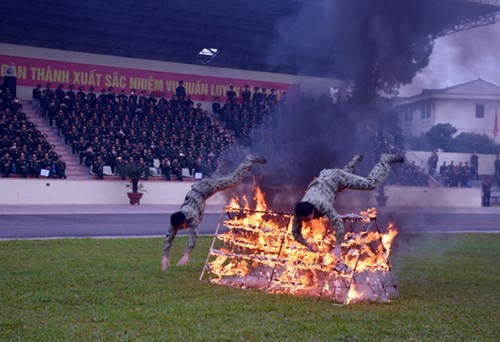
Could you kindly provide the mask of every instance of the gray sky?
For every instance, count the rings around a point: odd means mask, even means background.
[[[400,96],[409,96],[418,94],[424,89],[436,89],[443,88],[470,81],[480,78],[500,86],[500,21],[494,24],[459,32],[442,37],[436,40],[429,64],[424,70],[415,77],[411,85],[400,88]]]

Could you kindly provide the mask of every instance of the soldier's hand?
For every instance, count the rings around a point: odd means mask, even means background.
[[[188,261],[190,256],[189,253],[185,253],[182,258],[181,258],[177,264],[177,266],[183,266],[187,265]]]
[[[309,251],[316,252],[318,252],[318,250],[317,246],[311,243],[309,243],[307,247]]]
[[[170,266],[170,262],[167,256],[164,256],[162,257],[161,270],[164,271]]]

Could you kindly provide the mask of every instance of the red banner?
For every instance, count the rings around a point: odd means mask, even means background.
[[[157,96],[162,93],[166,93],[169,98],[174,93],[179,81],[183,79],[187,94],[195,101],[212,101],[216,96],[221,101],[225,101],[229,85],[233,85],[236,93],[239,97],[246,83],[252,92],[256,85],[261,89],[266,88],[268,92],[272,89],[276,90],[278,98],[291,87],[296,85],[272,82],[247,80],[177,73],[153,71],[78,63],[55,61],[39,59],[0,55],[0,65],[2,76],[9,65],[14,65],[17,73],[17,85],[34,87],[40,83],[44,88],[46,83],[52,83],[52,87],[57,87],[58,84],[63,84],[66,90],[71,83],[77,89],[82,86],[86,92],[90,87],[94,87],[96,93],[113,86],[115,93],[125,90],[129,94],[131,89],[144,90],[148,93],[154,92]]]

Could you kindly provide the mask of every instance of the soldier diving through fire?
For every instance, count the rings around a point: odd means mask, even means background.
[[[171,215],[171,220],[169,229],[164,240],[162,261],[161,268],[163,272],[170,266],[169,253],[170,249],[179,229],[189,229],[190,236],[188,241],[187,248],[183,256],[177,264],[177,266],[183,266],[187,264],[191,253],[195,246],[198,234],[199,226],[203,218],[206,200],[217,192],[232,188],[242,182],[245,177],[249,174],[254,163],[261,164],[266,164],[266,158],[256,154],[250,154],[245,159],[233,172],[227,175],[203,179],[192,186],[179,210]]]
[[[319,176],[312,181],[308,186],[305,194],[301,200],[296,204],[294,212],[295,212],[292,229],[292,234],[296,241],[306,246],[310,251],[317,251],[317,247],[307,241],[302,235],[302,225],[304,221],[325,216],[330,220],[330,229],[334,228],[336,240],[334,251],[335,258],[339,263],[341,260],[341,251],[340,246],[344,236],[344,227],[340,216],[335,210],[333,206],[338,193],[344,189],[365,190],[373,190],[387,179],[391,168],[389,164],[394,163],[401,163],[405,161],[402,156],[391,154],[382,154],[379,161],[373,168],[366,178],[354,174],[358,163],[364,158],[360,154],[354,156],[352,160],[341,169],[325,169],[320,172]]]

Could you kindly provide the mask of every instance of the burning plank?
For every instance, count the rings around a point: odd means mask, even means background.
[[[248,201],[244,199],[245,204],[242,208],[236,199],[232,200],[222,215],[200,279],[217,284],[247,289],[256,289],[273,293],[284,293],[328,298],[342,304],[347,304],[359,301],[388,301],[392,298],[399,296],[388,259],[393,238],[397,235],[397,230],[390,225],[386,233],[382,234],[378,228],[374,208],[359,214],[350,214],[342,216],[347,233],[342,244],[342,264],[333,257],[334,235],[328,232],[328,221],[324,219],[313,220],[304,224],[303,235],[309,241],[313,241],[318,248],[318,252],[313,252],[295,241],[291,233],[293,214],[268,211],[262,194],[257,187],[255,194],[256,208],[250,209]]]

